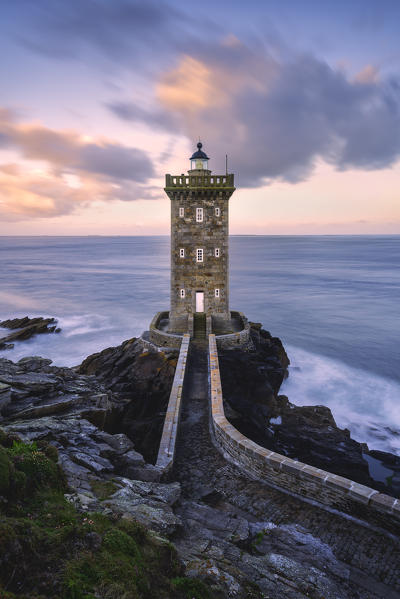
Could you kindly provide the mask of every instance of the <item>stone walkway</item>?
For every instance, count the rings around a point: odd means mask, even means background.
[[[310,597],[317,599],[400,599],[400,547],[399,540],[382,531],[371,529],[354,520],[328,511],[251,479],[240,469],[226,460],[213,445],[209,430],[207,341],[191,342],[183,398],[182,415],[172,480],[177,480],[182,484],[183,498],[175,513],[182,519],[182,531],[174,541],[190,572],[204,576],[216,584],[216,597],[256,598],[261,597],[299,599]],[[254,582],[261,591],[256,590]]]

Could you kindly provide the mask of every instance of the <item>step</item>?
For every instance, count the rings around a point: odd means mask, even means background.
[[[193,326],[193,330],[194,338],[201,339],[205,339],[206,335],[206,318],[205,314],[194,314]]]

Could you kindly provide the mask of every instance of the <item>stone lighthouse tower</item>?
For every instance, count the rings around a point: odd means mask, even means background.
[[[190,158],[191,167],[187,175],[173,176],[167,173],[165,191],[171,201],[171,302],[169,318],[169,331],[178,333],[191,332],[193,317],[207,319],[209,328],[212,318],[226,320],[230,319],[229,302],[228,253],[229,217],[229,199],[235,190],[233,174],[215,175],[208,168],[208,158],[199,141],[196,150]]]

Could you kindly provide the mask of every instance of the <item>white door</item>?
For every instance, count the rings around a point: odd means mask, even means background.
[[[204,292],[197,292],[196,290],[196,312],[204,312]]]

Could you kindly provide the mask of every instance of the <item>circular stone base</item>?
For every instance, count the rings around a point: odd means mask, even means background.
[[[232,311],[230,320],[223,319],[216,316],[208,316],[206,319],[207,323],[206,330],[206,337],[211,333],[215,334],[217,342],[218,348],[238,347],[248,344],[250,336],[250,327],[247,319],[242,312]],[[170,347],[179,348],[181,344],[183,333],[168,332],[169,320],[169,312],[163,311],[157,313],[150,324],[149,339],[152,343],[161,347]],[[193,317],[188,316],[188,328],[187,332],[193,337]]]

